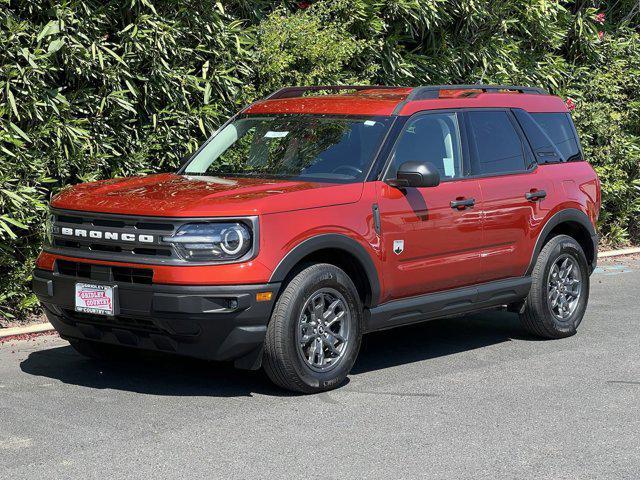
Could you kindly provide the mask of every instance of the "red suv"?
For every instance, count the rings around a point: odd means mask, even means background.
[[[232,117],[175,173],[94,182],[66,188],[52,200],[48,242],[38,260],[32,283],[51,323],[79,352],[92,357],[111,357],[128,347],[169,352],[212,360],[233,360],[238,368],[263,368],[276,384],[295,391],[317,392],[338,386],[354,366],[363,333],[503,306],[520,315],[525,328],[540,337],[557,338],[574,334],[587,308],[590,275],[596,265],[597,243],[595,225],[601,203],[598,177],[583,157],[574,126],[562,100],[534,87],[470,85],[466,86],[387,87],[333,86],[284,88]]]

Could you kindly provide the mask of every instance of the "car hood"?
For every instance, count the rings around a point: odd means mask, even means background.
[[[341,184],[256,178],[229,178],[164,174],[115,179],[80,184],[66,188],[53,198],[51,205],[55,208],[84,211],[149,216],[182,217],[255,215],[313,208],[357,202],[362,194],[363,184]]]

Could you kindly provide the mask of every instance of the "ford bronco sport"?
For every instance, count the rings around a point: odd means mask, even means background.
[[[473,85],[467,86],[387,87],[335,86],[285,88],[243,110],[221,127],[177,172],[80,184],[64,190],[52,199],[48,242],[38,259],[32,283],[51,323],[81,354],[109,359],[131,347],[223,361],[233,360],[238,368],[263,369],[276,384],[295,391],[316,392],[340,386],[355,363],[363,333],[502,306],[520,315],[524,328],[539,337],[558,338],[574,334],[587,308],[590,275],[596,265],[597,237],[594,229],[600,206],[600,185],[594,169],[584,160],[575,129],[563,100],[534,87]]]

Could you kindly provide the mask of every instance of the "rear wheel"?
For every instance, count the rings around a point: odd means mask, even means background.
[[[558,235],[550,240],[541,251],[532,274],[532,286],[521,317],[522,325],[532,334],[545,338],[561,338],[575,334],[586,310],[589,293],[589,275],[587,261],[583,250],[576,240],[566,235]]]
[[[304,269],[289,282],[276,304],[267,331],[263,365],[268,376],[275,383],[285,389],[306,393],[311,393],[329,390],[338,386],[343,382],[355,362],[360,346],[363,320],[362,307],[356,288],[349,276],[338,267],[328,264],[316,264]]]

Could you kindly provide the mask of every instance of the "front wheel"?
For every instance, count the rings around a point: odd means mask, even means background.
[[[576,240],[566,235],[558,235],[550,240],[540,252],[532,274],[532,286],[525,303],[524,312],[520,315],[523,327],[533,334],[545,338],[561,338],[575,334],[586,310],[589,294],[589,277],[587,261],[583,250]]]
[[[301,271],[288,283],[276,304],[266,334],[263,366],[268,376],[276,384],[285,389],[305,393],[312,393],[329,390],[338,386],[343,382],[354,364],[360,347],[363,317],[361,302],[355,286],[349,276],[338,267],[328,264],[315,264]]]

